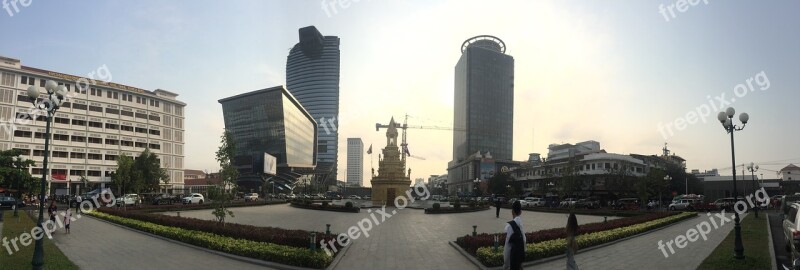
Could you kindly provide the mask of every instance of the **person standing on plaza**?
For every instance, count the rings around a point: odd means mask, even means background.
[[[500,209],[501,205],[501,201],[499,197],[495,197],[496,214],[496,218],[499,218]]]
[[[67,208],[64,216],[64,224],[67,235],[68,234],[70,233],[70,227],[71,219],[72,215],[71,210],[68,206]]]
[[[525,255],[526,238],[520,216],[521,214],[521,204],[519,201],[515,201],[512,205],[512,217],[514,218],[505,225],[506,237],[504,248],[504,270],[521,270]]]
[[[50,220],[53,222],[57,221],[56,220],[56,215],[57,207],[55,203],[55,200],[51,200],[51,203],[49,207],[48,206],[48,211],[50,216]]]
[[[574,257],[578,251],[578,246],[576,238],[578,234],[578,224],[577,219],[574,213],[571,213],[568,218],[566,229],[566,238],[567,242],[566,246],[567,248],[566,252],[567,264],[566,270],[577,270],[579,269],[576,262]]]
[[[76,206],[75,204],[76,213],[80,213],[80,205],[82,201],[82,197],[78,194],[75,199],[76,199]]]

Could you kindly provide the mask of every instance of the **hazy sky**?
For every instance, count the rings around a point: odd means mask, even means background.
[[[751,123],[736,135],[737,163],[760,162],[765,178],[789,162],[800,163],[800,131],[798,105],[800,82],[800,1],[710,1],[684,6],[673,1],[393,1],[383,0],[339,1],[54,1],[32,0],[30,6],[0,11],[0,55],[21,59],[24,65],[82,76],[106,64],[115,82],[152,90],[160,88],[181,94],[178,99],[187,103],[185,168],[217,170],[214,155],[224,124],[218,99],[285,83],[285,64],[288,51],[298,40],[297,28],[314,24],[323,34],[341,37],[340,152],[339,179],[344,179],[347,137],[360,137],[376,151],[385,145],[384,132],[375,132],[374,123],[410,115],[409,125],[453,126],[453,74],[463,40],[486,33],[503,39],[515,60],[514,159],[525,160],[530,152],[546,153],[548,144],[597,140],[606,151],[617,153],[659,154],[664,143],[687,160],[688,169],[720,168],[730,175],[730,139],[715,118],[720,97],[742,112],[750,113]],[[436,130],[408,130],[410,152],[427,160],[409,160],[414,178],[446,173],[446,163],[452,159],[452,132]],[[365,177],[370,169],[370,159],[365,159]]]

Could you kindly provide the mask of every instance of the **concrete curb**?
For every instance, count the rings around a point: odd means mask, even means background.
[[[699,214],[694,217],[677,222],[655,229],[620,239],[579,250],[581,252],[585,252],[605,247],[651,233],[659,231],[684,222],[692,220],[699,217]],[[454,241],[450,241],[451,246],[457,249],[460,253],[466,257],[481,270],[503,270],[503,267],[487,267],[478,261],[476,257],[474,257],[457,245]],[[561,255],[558,255],[533,261],[523,263],[523,267],[530,267],[541,264],[566,258],[566,253]]]
[[[771,222],[769,216],[769,214],[764,211],[765,212],[761,212],[765,215],[764,217],[767,221],[767,228],[769,244],[770,257],[772,258],[771,263],[772,269],[774,270],[778,270],[776,260],[777,260],[775,252],[775,247],[772,239],[771,226]]]
[[[156,238],[169,242],[203,251],[239,261],[276,269],[285,270],[318,270],[315,268],[309,268],[293,266],[246,257],[222,252],[201,247],[182,242],[135,229],[88,215],[81,215],[100,221],[134,232]],[[334,258],[334,262],[325,269],[332,269],[331,266],[338,262]],[[343,254],[348,249],[349,245],[341,252]]]

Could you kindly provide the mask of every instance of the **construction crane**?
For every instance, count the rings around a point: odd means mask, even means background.
[[[394,127],[398,129],[402,129],[402,137],[401,150],[403,159],[405,159],[407,151],[407,147],[406,132],[407,129],[425,129],[442,130],[465,131],[465,129],[448,127],[434,126],[409,126],[407,123],[409,115],[406,113],[404,121],[402,124],[396,122]],[[383,125],[385,124],[376,123],[376,131],[378,131],[382,128],[389,128],[390,126],[389,124]],[[425,158],[414,156],[409,153],[408,156],[416,159],[425,160]]]

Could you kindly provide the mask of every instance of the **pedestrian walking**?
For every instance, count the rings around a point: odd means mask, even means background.
[[[52,200],[50,206],[49,205],[48,210],[50,217],[50,219],[52,222],[56,222],[56,215],[57,207],[54,200]]]
[[[496,218],[499,218],[501,203],[501,201],[499,197],[497,197],[495,198],[496,214]]]
[[[70,208],[67,208],[66,212],[65,210],[64,223],[63,221],[65,228],[67,234],[70,234],[70,226],[72,214]]]
[[[512,205],[512,215],[513,219],[507,223],[505,227],[506,235],[506,239],[504,247],[504,269],[509,270],[522,270],[522,263],[525,257],[525,250],[526,238],[520,216],[521,214],[521,204],[519,201],[515,201]]]
[[[78,194],[75,199],[76,201],[75,210],[76,208],[76,213],[81,214],[80,205],[82,201],[82,197]]]
[[[579,269],[576,262],[574,257],[578,251],[578,246],[576,238],[578,234],[578,226],[577,219],[574,213],[571,213],[568,218],[566,229],[566,238],[567,242],[566,246],[567,248],[566,252],[567,264],[567,270],[577,270]]]

